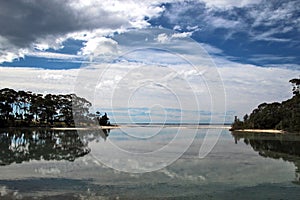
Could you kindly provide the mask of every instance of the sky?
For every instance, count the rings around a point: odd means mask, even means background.
[[[39,93],[75,93],[86,98],[93,103],[92,111],[108,112],[112,122],[121,123],[147,122],[188,123],[216,123],[231,122],[235,115],[241,117],[250,112],[261,103],[266,102],[282,101],[292,96],[289,80],[300,76],[300,4],[298,0],[185,0],[159,0],[151,1],[125,0],[121,1],[107,0],[68,0],[64,1],[54,0],[11,0],[0,2],[0,88],[8,87],[18,90],[28,90]]]

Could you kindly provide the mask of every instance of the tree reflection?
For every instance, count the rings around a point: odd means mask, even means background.
[[[110,129],[94,129],[96,130],[92,130],[86,131],[87,130],[82,131],[78,131],[78,133],[83,142],[86,144],[89,142],[95,141],[98,142],[101,140],[101,137],[105,142],[110,133]]]
[[[21,163],[25,161],[36,160],[63,160],[74,161],[76,158],[81,157],[89,153],[90,149],[88,148],[87,144],[83,143],[77,132],[78,131],[63,131],[45,130],[42,129],[38,130],[2,130],[0,133],[0,165],[9,165],[13,163]]]
[[[293,162],[296,167],[295,173],[296,179],[293,183],[300,184],[300,134],[279,134],[257,133],[252,133],[232,132],[236,144],[239,140],[243,140],[245,144],[250,145],[254,150],[258,152],[260,156],[276,159],[281,159],[285,161]]]

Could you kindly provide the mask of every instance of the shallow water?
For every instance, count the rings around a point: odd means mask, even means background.
[[[204,127],[198,129],[192,126],[178,127],[166,126],[162,128],[158,126],[153,127],[149,126],[138,127],[134,126],[102,132],[98,131],[57,131],[35,130],[1,130],[0,135],[0,199],[144,199],[300,199],[300,175],[300,136],[292,134],[286,136],[282,135],[250,133],[246,134],[232,133],[225,129],[208,129]],[[208,148],[202,148],[209,153],[203,158],[199,158],[199,151],[201,147],[214,146],[210,152]]]

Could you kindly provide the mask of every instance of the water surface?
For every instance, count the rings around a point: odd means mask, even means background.
[[[204,158],[200,159],[198,155],[208,129],[204,127],[197,129],[191,126],[181,127],[181,136],[176,138],[175,147],[167,149],[163,155],[153,158],[151,153],[168,145],[178,134],[178,127],[133,127],[100,131],[83,131],[23,130],[1,130],[0,135],[0,199],[132,199],[287,199],[299,199],[300,193],[299,179],[300,153],[300,136],[295,134],[283,135],[250,133],[246,134],[232,133],[225,129],[215,129],[216,133],[222,131],[213,150]],[[141,167],[145,167],[132,158],[126,159],[114,154],[111,149],[111,143],[126,151],[145,155],[145,163],[158,163],[161,158],[170,158],[179,153],[193,135],[192,143],[186,152],[167,167],[155,171],[144,173],[128,173],[109,168],[100,156],[106,157],[104,161],[112,161],[108,164],[122,167],[128,170]]]

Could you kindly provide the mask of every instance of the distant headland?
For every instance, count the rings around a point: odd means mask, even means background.
[[[300,79],[295,78],[289,81],[293,87],[292,91],[293,93],[293,97],[287,100],[280,103],[279,102],[269,103],[263,103],[258,106],[258,108],[254,109],[250,115],[246,114],[243,118],[243,121],[236,116],[232,125],[231,130],[236,131],[243,131],[248,132],[252,130],[261,130],[263,133],[265,129],[271,132],[277,133],[292,132],[300,132]]]

